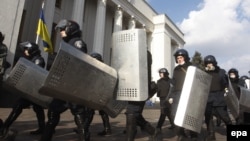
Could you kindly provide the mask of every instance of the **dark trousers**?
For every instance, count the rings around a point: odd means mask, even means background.
[[[155,131],[155,128],[147,121],[145,119],[142,114],[144,108],[145,102],[146,101],[129,101],[127,106],[126,117],[126,131],[127,135],[126,137],[126,141],[133,141],[135,137],[137,131],[136,130],[136,126],[138,126],[144,131],[145,131],[151,135],[154,135]]]
[[[170,122],[171,126],[174,126],[174,124],[171,114],[171,105],[167,100],[166,102],[166,97],[160,97],[160,103],[161,111],[160,111],[161,113],[157,124],[157,128],[160,128],[160,130],[165,120],[166,116],[168,117]]]
[[[228,125],[228,124],[232,124],[231,120],[227,111],[227,110],[226,106],[213,106],[213,103],[207,103],[206,109],[205,112],[205,122],[207,126],[208,135],[210,136],[214,136],[214,128],[213,115],[217,115],[223,122],[224,120],[224,123]]]
[[[49,106],[48,113],[48,120],[46,124],[45,131],[42,136],[41,139],[41,141],[51,141],[54,131],[60,120],[60,115],[68,109],[70,109],[72,114],[74,115],[74,119],[76,124],[77,124],[78,130],[80,130],[80,132],[83,132],[84,128],[84,119],[87,117],[84,117],[85,113],[85,109],[86,107],[70,103],[68,103],[62,100],[57,99],[53,99]],[[81,135],[83,136],[83,133],[79,135],[81,136]],[[79,137],[82,138],[84,138],[83,137]]]
[[[38,120],[39,126],[44,126],[45,122],[45,116],[43,107],[41,107],[41,106],[34,103],[28,100],[21,98],[17,101],[17,102],[12,109],[12,110],[8,117],[5,121],[3,127],[4,129],[1,130],[7,130],[12,124],[19,116],[22,112],[23,109],[26,108],[27,108],[32,105],[33,107],[33,109],[36,114]]]

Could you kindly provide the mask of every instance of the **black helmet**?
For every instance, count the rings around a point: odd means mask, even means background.
[[[210,63],[211,63],[215,66],[217,66],[217,62],[215,57],[213,55],[209,55],[204,58],[204,62],[205,66]]]
[[[179,49],[175,52],[174,57],[175,55],[176,64],[177,62],[177,57],[179,56],[183,56],[186,63],[187,62],[190,60],[188,52],[184,49]]]
[[[29,56],[33,56],[37,54],[40,54],[39,46],[35,43],[27,41],[28,42],[23,42],[19,44],[20,48],[24,51],[24,50],[28,50],[28,53],[31,55]]]
[[[230,75],[230,73],[234,73],[237,79],[238,77],[239,79],[239,74],[237,69],[233,68],[231,68],[230,70],[229,68],[228,75]]]
[[[5,37],[4,36],[1,31],[0,34],[0,43],[2,43]]]
[[[160,68],[162,69],[158,69],[160,70],[157,72],[162,73],[166,76],[170,75],[169,74],[168,70],[165,68]]]
[[[90,56],[102,62],[103,62],[102,57],[99,53],[91,53],[91,55]]]
[[[65,30],[65,31],[68,37],[69,35],[70,37],[76,34],[80,34],[81,32],[79,25],[79,24],[73,21],[64,19],[60,21],[59,21],[56,27],[55,28],[55,29],[64,30]]]

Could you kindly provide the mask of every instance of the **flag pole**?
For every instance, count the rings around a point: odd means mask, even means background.
[[[40,16],[42,11],[44,8],[44,6],[45,0],[43,0],[42,5],[40,12],[39,19],[40,21]],[[34,43],[38,44],[39,39],[39,35],[37,35],[36,38],[36,42]]]

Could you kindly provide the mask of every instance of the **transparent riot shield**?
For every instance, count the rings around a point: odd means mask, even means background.
[[[230,110],[230,111],[234,117],[235,118],[237,118],[239,114],[239,101],[233,88],[231,83],[230,79],[228,79],[229,83],[229,88],[228,86],[229,92],[225,94],[225,98],[227,105]]]
[[[174,121],[175,124],[179,126],[199,133],[201,131],[201,127],[203,122],[206,105],[210,88],[211,81],[212,77],[205,72],[193,66],[189,66],[186,73],[187,73],[185,79],[179,102],[177,109],[176,115]]]
[[[64,42],[61,42],[61,45],[57,55],[50,69],[48,76],[40,90],[42,94],[46,95],[74,103],[82,105],[98,110],[105,110],[111,117],[115,117],[125,106],[117,101],[116,103],[117,105],[121,104],[120,109],[116,109],[108,106],[109,102],[113,103],[114,97],[114,92],[117,85],[117,74],[116,70],[92,57],[84,53],[70,45]]]
[[[113,33],[113,37],[112,60],[111,66],[117,70],[119,78],[118,77],[119,84],[118,82],[117,100],[128,101],[145,101],[148,97],[148,84],[147,53],[146,34],[143,29],[133,29],[131,30],[126,30]]]
[[[240,87],[240,89],[241,93],[239,102],[240,106],[241,109],[246,112],[250,112],[250,90],[244,87]]]
[[[48,107],[50,103],[52,100],[52,98],[47,96],[42,95],[38,92],[48,73],[49,72],[39,66],[28,60],[24,58],[20,58],[15,66],[11,71],[8,78],[7,79],[4,83],[4,85],[6,88],[14,93],[19,94],[24,98],[44,107]]]

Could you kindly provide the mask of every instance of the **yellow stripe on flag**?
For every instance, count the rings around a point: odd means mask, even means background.
[[[36,32],[43,41],[44,51],[49,53],[53,53],[53,49],[51,39],[50,41],[50,36],[46,25],[45,22],[44,18],[43,9],[41,11],[39,20],[38,25],[37,32]]]

